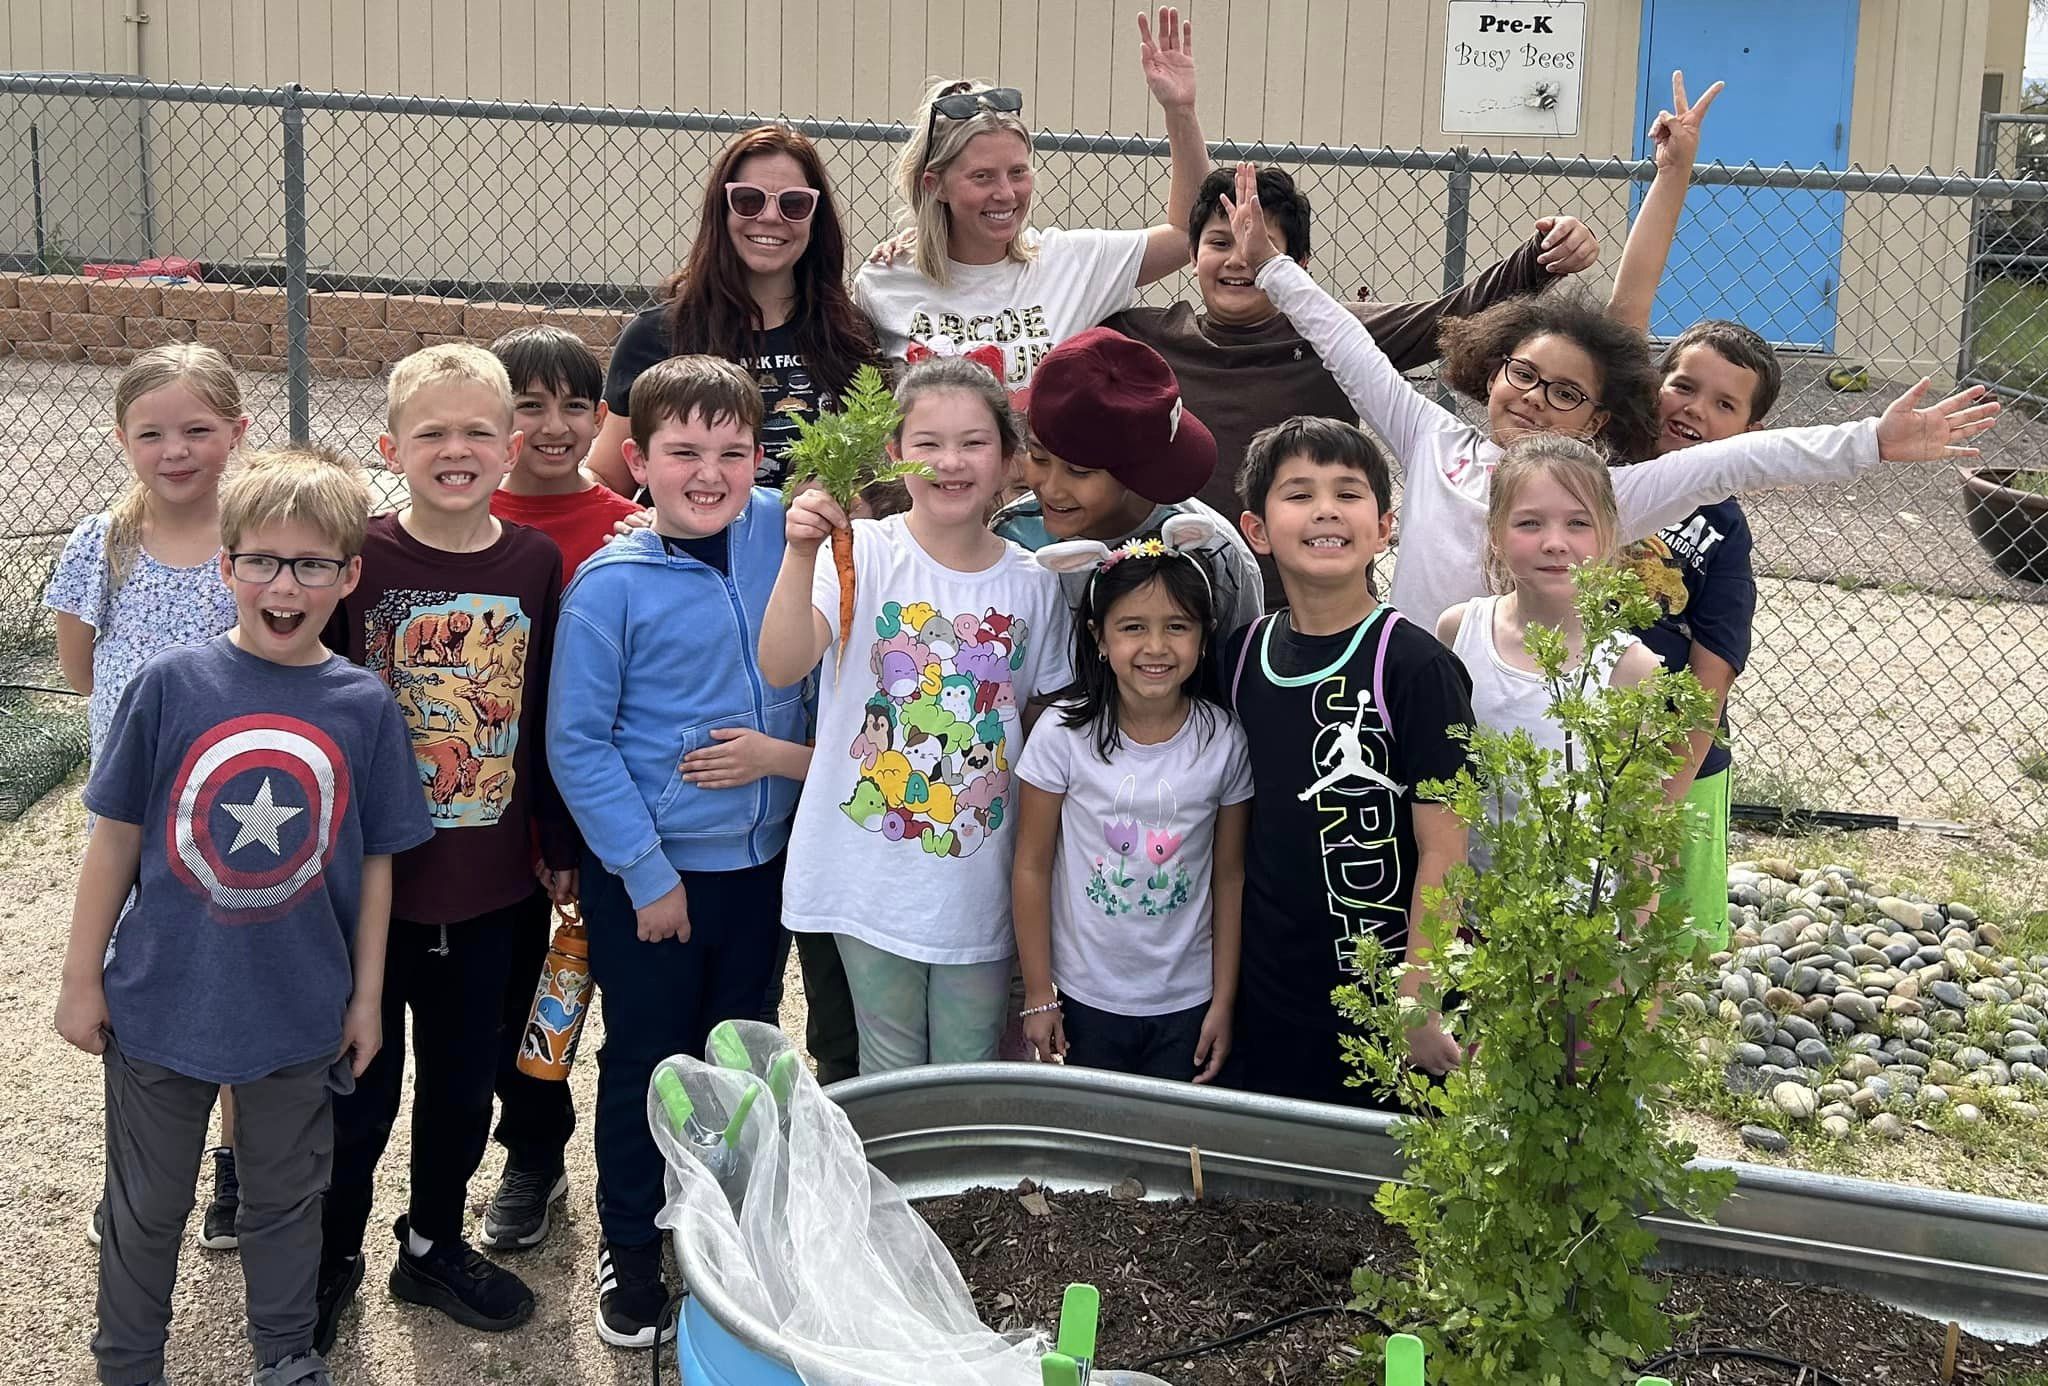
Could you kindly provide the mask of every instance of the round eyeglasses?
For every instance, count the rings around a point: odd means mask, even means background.
[[[1550,407],[1564,413],[1570,413],[1594,402],[1593,397],[1579,387],[1569,382],[1543,378],[1533,363],[1523,358],[1511,357],[1504,358],[1501,368],[1511,386],[1525,392],[1541,385],[1545,399]]]

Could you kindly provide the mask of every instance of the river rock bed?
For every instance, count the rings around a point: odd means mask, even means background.
[[[1937,1116],[1965,1123],[1981,1122],[1989,1110],[2037,1120],[2048,1093],[2048,959],[2005,953],[2002,930],[1962,902],[1937,903],[1879,891],[1839,864],[1803,870],[1780,858],[1737,862],[1729,870],[1731,944],[1674,996],[1675,1004],[1709,1026],[1696,1042],[1701,1061],[1721,1069],[1729,1091],[1754,1099],[1756,1120],[1740,1129],[1744,1143],[1767,1152],[1788,1149],[1790,1131],[1809,1127],[1837,1140],[1864,1134],[1894,1141]]]

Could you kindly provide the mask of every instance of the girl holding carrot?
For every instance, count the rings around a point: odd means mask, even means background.
[[[854,999],[864,1075],[927,1063],[990,1060],[1004,1026],[1014,950],[1008,899],[1016,797],[1011,775],[1032,698],[1069,683],[1065,603],[1056,577],[982,523],[1020,436],[1004,390],[985,367],[961,357],[925,361],[906,371],[894,395],[901,418],[889,451],[927,474],[907,477],[911,509],[883,520],[852,520],[828,489],[806,490],[789,505],[784,561],[760,628],[760,672],[770,683],[796,682],[821,664],[816,747],[798,807],[789,850],[783,921],[793,932],[834,934]],[[829,539],[834,561],[816,561]]]

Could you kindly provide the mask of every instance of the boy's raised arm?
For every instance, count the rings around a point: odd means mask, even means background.
[[[1445,318],[1470,315],[1504,300],[1539,292],[1563,278],[1580,272],[1598,262],[1599,244],[1594,232],[1575,216],[1548,216],[1538,219],[1529,241],[1455,290],[1434,299],[1403,302],[1347,301],[1343,306],[1363,324],[1397,371],[1408,373],[1439,360],[1439,327]]]
[[[1650,131],[1657,171],[1627,238],[1607,310],[1609,317],[1647,333],[1655,297],[1665,269],[1697,157],[1705,112],[1726,84],[1716,81],[1694,104],[1687,101],[1682,72],[1672,72],[1673,109],[1660,112]]]

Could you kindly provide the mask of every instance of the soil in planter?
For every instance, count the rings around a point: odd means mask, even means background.
[[[919,1210],[954,1254],[986,1323],[1005,1330],[1055,1325],[1065,1284],[1085,1280],[1103,1292],[1097,1363],[1118,1368],[1167,1352],[1231,1336],[1296,1310],[1346,1302],[1356,1262],[1392,1273],[1407,1260],[1407,1238],[1369,1212],[1319,1206],[1221,1199],[1201,1203],[1126,1201],[1099,1194],[1039,1194],[987,1189],[922,1202]],[[1669,1276],[1668,1312],[1697,1314],[1676,1345],[1729,1344],[1763,1350],[1825,1369],[1848,1386],[1936,1381],[1945,1327],[1852,1294],[1732,1276],[1686,1272]],[[1178,1386],[1312,1386],[1340,1383],[1360,1364],[1351,1339],[1372,1327],[1362,1316],[1343,1313],[1306,1318],[1234,1347],[1148,1368]],[[2048,1345],[2020,1348],[1982,1342],[1963,1335],[1954,1381],[1988,1386],[2017,1371],[2048,1372]],[[1799,1380],[1798,1370],[1716,1357],[1663,1370],[1679,1386],[1780,1386]]]

